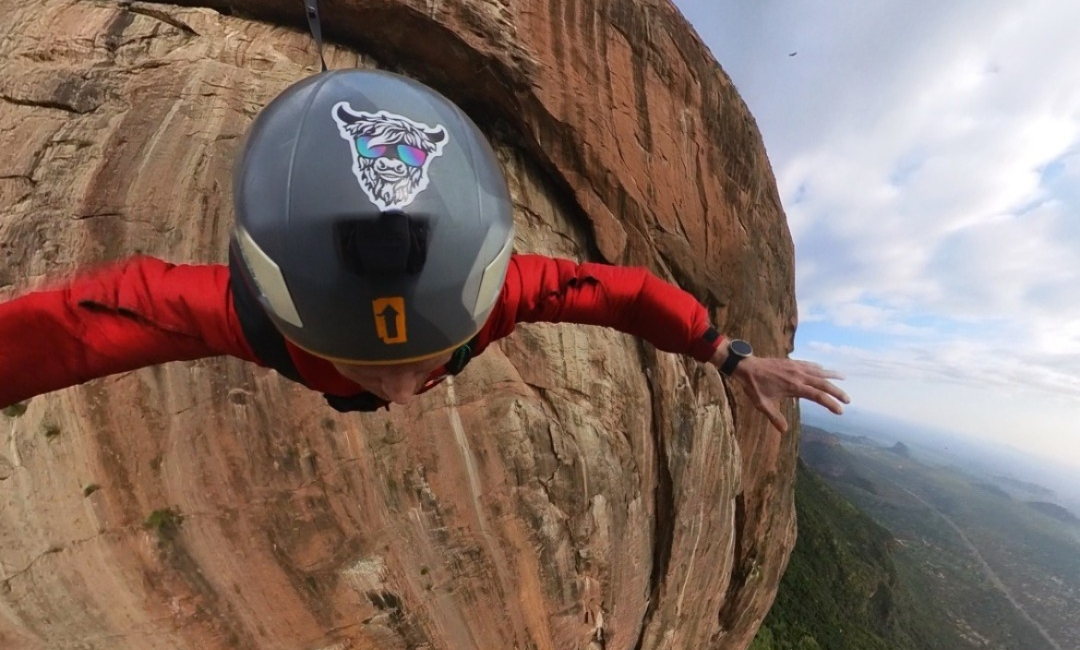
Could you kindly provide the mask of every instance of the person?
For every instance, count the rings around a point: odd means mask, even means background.
[[[788,428],[776,400],[787,397],[808,398],[839,414],[849,397],[829,380],[839,376],[809,362],[754,356],[747,342],[727,339],[710,325],[706,308],[690,294],[642,269],[513,253],[513,210],[505,177],[485,136],[457,106],[430,88],[405,77],[381,71],[335,70],[314,75],[289,87],[266,106],[252,123],[234,168],[235,223],[230,240],[228,264],[176,265],[149,256],[136,256],[78,275],[64,285],[25,294],[0,304],[0,407],[102,376],[171,361],[229,355],[264,366],[325,395],[330,406],[340,411],[368,411],[404,403],[462,370],[468,361],[523,322],[560,322],[608,326],[645,339],[661,350],[688,355],[743,383],[754,403],[781,432]]]

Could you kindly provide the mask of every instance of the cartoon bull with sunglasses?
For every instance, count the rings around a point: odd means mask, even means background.
[[[433,127],[384,111],[372,113],[354,111],[346,102],[338,102],[331,111],[342,138],[350,142],[353,161],[353,171],[368,198],[382,210],[399,209],[409,205],[428,184],[427,167],[431,160],[440,155],[447,140],[447,131],[440,125]]]

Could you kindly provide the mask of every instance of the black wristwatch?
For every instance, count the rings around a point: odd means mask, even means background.
[[[719,369],[720,373],[729,378],[740,362],[753,354],[752,346],[746,341],[741,339],[732,339],[728,344],[728,355],[724,362]]]

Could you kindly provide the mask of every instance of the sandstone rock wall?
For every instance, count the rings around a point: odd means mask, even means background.
[[[769,605],[794,538],[792,438],[782,439],[710,370],[605,329],[545,325],[525,327],[473,363],[457,381],[387,415],[338,415],[309,393],[267,372],[225,358],[168,364],[40,397],[0,421],[0,649],[208,649],[494,648],[581,649],[745,648]],[[519,227],[518,249],[647,266],[700,295],[725,331],[750,338],[764,353],[786,353],[795,327],[791,243],[757,128],[727,79],[667,0],[503,0],[351,0],[322,3],[330,67],[377,66],[415,75],[458,101],[489,130],[510,173]],[[0,277],[0,298],[137,250],[175,261],[223,261],[231,216],[229,171],[238,139],[256,111],[283,87],[318,69],[298,1],[213,0],[200,7],[98,0],[0,0]]]

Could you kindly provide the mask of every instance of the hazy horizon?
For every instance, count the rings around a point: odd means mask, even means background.
[[[1047,457],[1008,443],[911,421],[859,408],[850,409],[844,416],[836,416],[815,405],[811,408],[804,405],[802,409],[802,420],[805,424],[831,432],[854,436],[863,435],[886,444],[901,442],[918,450],[931,451],[938,462],[948,461],[962,468],[980,471],[990,475],[996,474],[1042,486],[1052,491],[1080,518],[1080,476],[1071,458]]]

